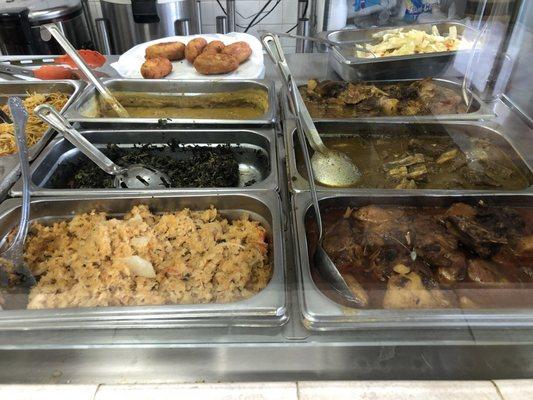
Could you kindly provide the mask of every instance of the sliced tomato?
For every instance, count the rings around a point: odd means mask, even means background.
[[[91,50],[87,50],[83,49],[77,51],[79,56],[81,57],[90,68],[96,68],[100,67],[106,63],[106,57],[97,51]],[[55,63],[60,64],[65,64],[70,66],[73,68],[77,68],[77,66],[71,58],[71,57],[67,55],[63,55],[56,58]]]
[[[54,65],[46,65],[42,66],[34,71],[34,75],[38,78],[44,80],[70,79],[77,79],[73,72],[70,68]]]

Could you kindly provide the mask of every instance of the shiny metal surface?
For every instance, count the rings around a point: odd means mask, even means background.
[[[308,168],[308,173],[315,177],[310,183],[310,190],[314,194],[314,180],[323,184],[336,187],[350,186],[356,183],[360,176],[358,169],[352,160],[345,154],[339,151],[328,149],[323,142],[305,105],[285,58],[279,37],[275,34],[264,33],[260,36],[264,47],[272,60],[277,66],[292,108],[296,118],[297,130],[302,142],[307,141],[314,151],[312,158],[309,161],[309,153],[305,150],[304,155]]]
[[[396,129],[404,129],[405,124],[414,124],[424,126],[428,131],[432,127],[443,127],[449,132],[456,130],[458,135],[464,134],[475,137],[488,138],[502,147],[510,156],[514,154],[513,160],[522,173],[533,183],[533,150],[527,130],[516,131],[506,128],[495,121],[477,122],[446,121],[430,122],[394,121],[396,122],[374,124],[371,131],[377,134],[385,130],[392,132]],[[295,152],[299,151],[300,143],[295,141],[296,135],[296,124],[287,120],[284,126],[286,146],[289,150],[287,156],[287,165],[290,177],[289,186],[292,192],[300,192],[308,190],[307,180],[298,169]],[[347,123],[322,122],[316,124],[321,135],[348,136],[355,133],[367,131],[365,122]],[[474,192],[483,193],[491,192],[495,190],[464,190],[424,189],[412,189],[411,194],[436,194],[462,193]],[[318,191],[332,191],[355,194],[370,189],[360,188],[352,188],[334,189],[318,185]],[[398,189],[374,189],[375,193],[386,192],[406,193],[406,190]],[[529,186],[528,192],[532,190],[533,186]]]
[[[227,33],[227,29],[226,16],[224,15],[220,15],[216,17],[216,21],[215,28],[216,33],[222,34],[226,34]]]
[[[194,0],[190,0],[156,1],[156,7],[159,23],[148,23],[136,22],[133,14],[130,0],[123,1],[117,0],[103,0],[101,3],[103,18],[109,21],[110,29],[110,38],[112,45],[113,54],[122,54],[135,45],[152,40],[176,35],[175,34],[174,21],[181,18],[187,18],[191,19],[190,30],[191,35],[197,33],[196,15],[196,5]]]
[[[392,327],[426,328],[472,326],[499,327],[533,327],[533,310],[525,308],[519,309],[504,308],[500,309],[429,309],[407,310],[367,309],[351,309],[335,302],[322,293],[315,283],[311,274],[311,265],[309,260],[305,220],[308,215],[312,215],[311,201],[308,192],[295,195],[293,203],[293,217],[297,232],[294,238],[294,246],[298,249],[299,265],[299,281],[300,311],[303,316],[305,326],[312,330],[344,330],[376,328],[384,329]],[[324,208],[330,206],[342,207],[346,206],[359,207],[370,204],[381,205],[429,207],[443,207],[457,201],[474,204],[481,200],[487,205],[504,206],[512,207],[516,206],[531,207],[533,203],[533,196],[525,194],[512,195],[508,193],[480,195],[457,193],[446,195],[414,195],[410,193],[390,193],[385,195],[383,191],[369,190],[362,190],[355,194],[320,194],[320,205]],[[531,296],[531,289],[525,288],[519,290],[525,296]]]
[[[108,55],[112,54],[112,47],[110,39],[110,31],[109,20],[102,18],[95,18],[95,24],[97,36],[97,45],[99,50],[101,54]]]
[[[19,75],[30,77],[34,78],[34,73],[32,69],[22,67],[8,64],[0,63],[0,73],[14,76]]]
[[[60,45],[65,52],[72,60],[93,86],[98,90],[99,94],[105,101],[116,113],[120,117],[128,117],[128,114],[108,89],[104,86],[100,80],[92,71],[61,31],[57,25],[52,23],[52,24],[44,24],[41,33],[43,40],[50,40],[49,36],[53,37]]]
[[[468,98],[472,98],[468,113],[458,114],[423,115],[411,116],[384,116],[351,118],[312,118],[317,122],[331,122],[335,121],[342,122],[365,122],[374,123],[400,121],[404,122],[409,121],[417,122],[426,121],[438,121],[442,120],[446,121],[487,120],[495,117],[494,103],[488,103],[482,100],[479,95],[471,91],[467,91]],[[444,87],[455,90],[459,95],[461,92],[461,83],[455,80],[438,78],[431,78]],[[408,82],[413,82],[420,79],[398,79],[394,80],[385,80],[369,81],[369,83],[385,83]],[[289,106],[286,101],[282,101],[281,106],[287,109],[286,114],[289,118],[294,117]],[[282,87],[282,99],[286,98],[286,90]],[[301,86],[306,84],[306,82],[301,82]]]
[[[338,331],[323,331],[309,330],[298,303],[297,275],[292,255],[291,235],[286,238],[288,322],[280,328],[169,328],[165,327],[124,329],[32,330],[0,331],[0,383],[150,383],[240,381],[286,381],[324,379],[434,379],[506,379],[529,378],[533,375],[533,329],[504,324],[499,328],[475,326],[448,326],[443,324],[435,328],[397,328]],[[296,79],[322,78],[339,79],[328,64],[326,55],[313,53],[286,56]],[[504,127],[510,139],[533,133],[504,103],[496,102],[497,123]],[[295,225],[292,219],[287,220],[289,197],[287,186],[281,185],[283,221],[282,230],[285,236]],[[277,139],[280,182],[288,181],[283,162],[285,154],[282,132],[276,132]],[[267,57],[267,76],[276,78],[275,70]]]
[[[31,200],[32,214],[32,221],[49,222],[71,218],[75,214],[94,210],[103,211],[116,215],[124,215],[136,204],[147,204],[153,212],[159,212],[180,210],[184,208],[201,209],[214,205],[225,217],[233,219],[246,215],[260,222],[266,229],[271,251],[270,256],[274,275],[266,288],[249,299],[225,304],[193,304],[150,306],[75,308],[47,310],[5,310],[0,313],[0,331],[19,329],[30,330],[53,329],[58,330],[98,328],[166,327],[185,328],[195,327],[236,326],[250,327],[267,326],[279,326],[286,322],[287,316],[284,278],[285,274],[283,247],[282,222],[279,198],[275,192],[250,192],[241,194],[218,191],[217,192],[191,193],[184,192],[172,195],[130,196],[111,195],[81,199],[77,197],[53,198],[35,198]],[[20,210],[20,199],[11,199],[0,205],[0,236],[4,238],[18,221]]]
[[[65,92],[71,96],[62,111],[64,111],[76,98],[84,86],[83,82],[63,80],[64,81],[18,81],[0,82],[0,104],[6,104],[9,96],[15,96],[25,98],[30,93],[49,93],[55,91]],[[0,157],[0,199],[4,198],[10,188],[17,179],[20,174],[20,168],[17,154],[11,154],[11,155]],[[31,162],[37,156],[54,134],[52,130],[46,131],[41,140],[29,149],[29,158]]]
[[[453,68],[454,60],[459,57],[469,58],[469,50],[463,50],[447,52],[417,54],[413,55],[372,58],[356,58],[354,48],[340,46],[332,49],[329,53],[329,62],[332,67],[344,80],[353,81],[357,80],[400,79],[417,79],[429,76],[443,76],[448,70]],[[372,29],[342,30],[327,32],[326,39],[342,44],[343,41],[351,41],[355,40],[362,44],[373,42],[372,34],[391,28],[370,28]],[[447,33],[450,26],[455,26],[459,36],[473,42],[478,35],[477,31],[459,22],[441,22],[437,23],[428,23],[401,27],[408,29],[422,29],[429,32],[434,24],[442,34]]]
[[[235,32],[236,30],[236,15],[235,0],[226,0],[226,5],[227,27],[227,31],[230,32]]]
[[[115,188],[139,189],[163,189],[169,186],[170,179],[168,175],[156,169],[151,166],[140,164],[127,165],[122,167],[117,165],[73,127],[72,125],[53,108],[46,104],[35,107],[34,114],[36,115],[59,133],[71,143],[82,153],[106,173],[114,176],[114,184]]]
[[[85,48],[91,48],[95,45],[90,35],[90,31],[85,14],[80,14],[70,19],[55,21],[54,22],[59,28],[63,34],[73,45],[76,49]],[[32,28],[32,34],[34,41],[39,44],[39,51],[32,54],[45,54],[54,55],[63,53],[61,46],[55,41],[47,42],[41,41],[40,31],[41,27],[40,25]]]
[[[113,79],[103,80],[105,86],[112,91],[137,92],[153,95],[174,95],[179,96],[186,95],[205,94],[221,92],[230,92],[247,89],[262,89],[267,91],[269,108],[263,116],[254,120],[212,119],[164,118],[166,119],[150,118],[95,118],[87,115],[95,115],[96,109],[96,100],[94,87],[89,85],[74,104],[66,110],[65,117],[72,122],[79,122],[86,126],[95,124],[118,123],[162,125],[191,124],[250,124],[259,125],[272,124],[276,118],[277,106],[274,82],[266,80],[240,80],[236,81],[226,80],[185,80],[179,81],[173,80]]]
[[[17,97],[11,97],[8,101],[8,106],[13,117],[14,129],[22,178],[22,200],[20,217],[16,233],[6,250],[1,253],[0,257],[12,263],[13,270],[23,277],[24,284],[31,286],[35,285],[36,281],[24,260],[24,245],[28,231],[30,214],[30,171],[28,155],[28,149],[26,145],[26,134],[25,130],[27,121],[29,115],[23,104],[21,99]],[[1,277],[1,286],[8,286],[9,280],[3,270],[3,266],[0,266]]]
[[[355,172],[356,168],[346,156],[342,157],[342,153],[332,151],[326,148],[320,137],[306,108],[293,78],[288,67],[281,44],[277,35],[262,35],[263,45],[271,58],[277,65],[285,87],[289,91],[291,103],[296,116],[297,132],[301,143],[306,143],[302,150],[306,168],[309,177],[308,184],[314,210],[319,234],[316,249],[313,257],[318,271],[324,276],[328,278],[328,283],[350,303],[356,303],[356,299],[352,295],[350,289],[332,261],[322,247],[323,235],[323,228],[318,201],[315,181],[330,184],[338,179],[342,182],[344,178],[350,178],[349,182],[356,180],[356,176],[350,176],[350,172]],[[311,158],[307,146],[307,141],[315,151]]]
[[[189,26],[191,21],[187,18],[181,18],[183,19],[178,19],[174,22],[175,30],[176,35],[181,36],[186,36],[190,35],[190,30]]]
[[[299,18],[297,25],[297,35],[305,37],[310,35],[310,24],[308,18]],[[312,44],[307,40],[299,37],[296,41],[296,46],[295,50],[297,54],[298,53],[311,52],[312,48]]]
[[[24,32],[25,27],[18,25],[10,27],[8,22],[0,28],[0,39],[3,35],[2,30],[12,28],[5,33],[12,35],[14,31],[23,38],[27,34],[30,42],[24,44],[25,49],[13,47],[7,37],[0,41],[0,51],[5,55],[9,54],[13,55],[18,54],[61,54],[60,48],[56,42],[47,43],[41,40],[39,31],[42,24],[53,22],[57,23],[62,31],[77,48],[87,48],[92,46],[91,30],[88,24],[82,1],[78,0],[46,0],[42,1],[32,0],[17,0],[16,4],[8,1],[0,5],[1,12],[7,12],[9,9],[27,7],[29,9],[28,20],[30,27],[27,33]]]
[[[98,130],[81,130],[82,135],[100,149],[105,151],[107,144],[112,143],[124,147],[131,147],[140,143],[151,143],[157,146],[162,146],[172,140],[176,140],[185,145],[212,146],[219,144],[230,143],[232,147],[240,144],[243,153],[237,154],[239,165],[240,176],[238,188],[224,188],[223,191],[238,192],[242,193],[252,190],[274,189],[278,188],[278,179],[277,156],[274,132],[266,129],[251,130],[243,129],[228,129],[222,130],[208,129],[156,130],[136,129],[120,130],[103,128]],[[83,163],[83,157],[78,150],[74,147],[64,138],[59,137],[50,143],[31,166],[33,190],[34,196],[78,196],[85,197],[93,195],[106,195],[119,193],[123,195],[136,195],[148,193],[161,193],[161,191],[117,189],[68,189],[64,181],[59,178],[59,183],[53,184],[53,179],[59,177],[65,168],[72,168],[70,163]],[[187,191],[209,192],[211,189],[193,188],[164,189],[166,194],[177,194]],[[14,196],[20,196],[22,187],[20,180],[14,186],[10,194]],[[268,165],[261,165],[256,155],[257,150],[268,159]],[[257,181],[248,187],[244,185],[253,178]]]

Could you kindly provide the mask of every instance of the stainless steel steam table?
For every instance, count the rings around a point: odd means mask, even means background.
[[[317,332],[306,329],[299,311],[295,269],[291,247],[286,240],[286,271],[289,320],[284,325],[258,328],[230,327],[192,328],[159,327],[155,326],[113,329],[104,327],[61,330],[48,326],[35,330],[7,330],[0,332],[0,383],[104,383],[229,381],[333,379],[460,379],[527,378],[533,376],[533,329],[529,327],[509,327],[505,329],[489,329],[482,327],[468,327],[421,329],[392,328],[385,330],[366,329],[340,332]],[[298,80],[317,76],[334,77],[325,54],[305,54],[288,57]],[[505,104],[498,102],[495,106],[498,121],[513,130],[531,129]],[[288,236],[293,235],[287,185],[280,185],[279,193],[284,207],[281,228]],[[287,181],[285,165],[282,130],[277,126],[280,182]],[[267,78],[276,78],[272,65],[267,64]]]

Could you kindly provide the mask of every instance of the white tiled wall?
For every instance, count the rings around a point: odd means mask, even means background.
[[[298,0],[281,0],[273,12],[266,17],[259,25],[249,30],[249,33],[256,34],[258,29],[263,29],[278,32],[284,32],[290,29],[296,24]],[[236,24],[246,27],[253,17],[263,6],[268,0],[236,0],[236,11],[238,12],[236,19]],[[201,5],[203,28],[203,33],[215,33],[215,17],[224,14],[215,0],[202,0]],[[102,17],[100,4],[100,0],[89,0],[90,7],[93,19]],[[294,52],[295,42],[293,39],[281,38],[285,52]],[[273,0],[266,10],[269,10],[277,0]],[[220,0],[220,2],[225,8],[226,0]],[[243,28],[237,27],[237,31],[244,31]]]

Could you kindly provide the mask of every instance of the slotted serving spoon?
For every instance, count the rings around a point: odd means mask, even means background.
[[[139,164],[135,164],[124,168],[117,165],[92,144],[76,130],[72,126],[71,124],[52,107],[46,104],[35,107],[34,114],[50,125],[54,129],[63,134],[63,136],[89,158],[105,172],[115,177],[114,184],[116,188],[141,189],[162,189],[170,187],[170,178],[165,174],[151,167]]]
[[[267,52],[279,69],[280,74],[289,93],[289,100],[294,112],[311,147],[314,151],[311,161],[314,177],[319,182],[327,186],[340,187],[347,187],[352,186],[360,179],[361,175],[359,170],[350,158],[344,153],[328,149],[324,144],[302,99],[299,91],[288,66],[279,39],[275,34],[268,33],[262,36],[263,44]],[[305,147],[306,141],[302,141],[302,147]]]
[[[318,238],[314,255],[313,256],[314,264],[320,274],[331,286],[336,291],[349,303],[355,306],[361,306],[366,303],[365,294],[356,290],[352,291],[326,252],[323,247],[323,228],[321,214],[316,189],[314,172],[311,158],[306,144],[306,138],[304,132],[303,120],[297,117],[297,130],[300,142],[303,144],[302,149],[303,154],[309,179],[308,179],[312,202],[315,213],[318,231]],[[282,53],[280,53],[281,59],[285,66],[280,66],[281,64],[276,61],[275,56],[271,56],[275,62],[277,62],[280,70],[284,70],[283,75],[287,74],[289,82],[292,82],[289,71]],[[281,49],[279,42],[275,36],[269,34],[262,37],[264,43],[266,47],[270,46],[271,41],[277,42],[276,48]],[[295,104],[296,112],[299,105]],[[272,49],[268,50],[269,54]],[[296,89],[294,84],[293,90]]]
[[[125,109],[107,88],[105,87],[79,55],[72,45],[66,38],[56,24],[52,23],[50,24],[44,24],[41,28],[41,36],[43,40],[48,41],[53,36],[67,54],[75,63],[83,75],[85,75],[100,93],[105,102],[116,112],[119,117],[126,118],[130,116]]]
[[[13,263],[13,270],[24,278],[22,284],[26,286],[32,286],[36,284],[36,281],[24,260],[24,245],[28,229],[29,216],[30,212],[30,173],[25,130],[28,114],[20,98],[12,97],[7,100],[13,120],[15,136],[17,144],[23,185],[22,194],[21,214],[17,232],[13,240],[6,251],[0,254],[0,258]],[[8,275],[2,270],[2,283],[4,286],[8,284]]]

